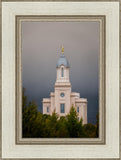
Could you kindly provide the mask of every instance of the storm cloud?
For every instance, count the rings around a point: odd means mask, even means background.
[[[42,110],[42,104],[41,102],[43,98],[49,98],[50,92],[54,92],[54,86],[56,79],[56,63],[60,56],[61,52],[61,46],[64,45],[64,53],[69,62],[70,66],[70,80],[72,87],[72,92],[79,92],[82,98],[87,98],[88,102],[88,123],[95,123],[96,119],[96,115],[98,110],[98,88],[98,75],[99,41],[99,22],[22,22],[22,79],[23,85],[26,89],[26,93],[29,100],[35,100],[38,105],[38,110]]]

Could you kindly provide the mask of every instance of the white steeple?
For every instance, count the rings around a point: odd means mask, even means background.
[[[69,76],[69,69],[70,67],[68,61],[65,56],[64,53],[64,47],[62,47],[62,52],[60,57],[58,61],[56,66],[57,70],[56,84],[59,83],[69,83],[70,85]]]

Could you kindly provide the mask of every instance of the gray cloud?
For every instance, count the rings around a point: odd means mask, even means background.
[[[80,92],[81,97],[84,97],[88,99],[88,120],[90,123],[92,119],[95,121],[96,114],[98,110],[98,66],[99,44],[99,22],[22,22],[22,77],[23,85],[26,89],[26,94],[28,95],[29,101],[33,99],[38,103],[39,109],[43,108],[41,102],[43,97],[49,97],[50,92],[54,91],[54,85],[56,78],[56,64],[61,52],[60,48],[62,44],[64,47],[64,53],[68,60],[71,66],[70,71],[70,79],[72,86],[72,91],[76,92]]]

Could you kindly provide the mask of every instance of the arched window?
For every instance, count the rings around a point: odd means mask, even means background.
[[[77,107],[77,112],[79,112],[79,107]]]
[[[49,107],[47,107],[47,112],[49,112]]]
[[[64,77],[64,68],[61,68],[61,77]]]

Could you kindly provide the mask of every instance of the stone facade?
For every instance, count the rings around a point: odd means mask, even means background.
[[[83,119],[83,124],[86,124],[87,122],[87,99],[83,98],[80,98],[80,94],[75,92],[71,92],[71,84],[69,80],[69,64],[66,58],[63,53],[62,53],[59,60],[58,59],[57,68],[57,76],[55,84],[55,91],[50,93],[50,98],[43,98],[43,114],[48,114],[52,115],[52,112],[55,110],[58,115],[61,116],[66,116],[69,112],[72,105],[75,107],[78,114],[78,117],[79,121],[82,117]]]

